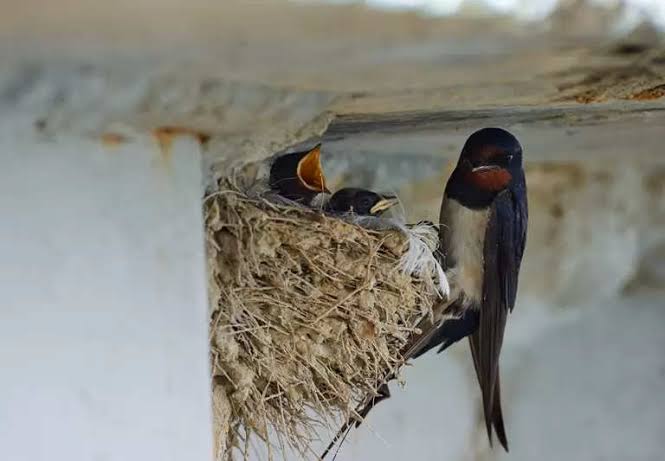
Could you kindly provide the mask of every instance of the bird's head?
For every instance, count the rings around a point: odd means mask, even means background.
[[[298,200],[322,193],[329,193],[325,181],[320,159],[321,151],[321,145],[319,144],[309,150],[291,153],[279,156],[273,160],[270,171],[269,185],[274,190],[278,192],[285,197],[294,200]]]
[[[499,128],[484,128],[473,133],[466,142],[462,150],[457,167],[464,182],[484,191],[493,192],[498,192],[508,187],[514,177],[522,171],[522,148],[517,138],[507,131]]]
[[[369,216],[379,216],[397,204],[398,200],[396,196],[384,194],[380,194],[369,190],[357,188],[344,188],[333,194],[328,203],[328,210],[339,213],[354,213],[358,215]]]

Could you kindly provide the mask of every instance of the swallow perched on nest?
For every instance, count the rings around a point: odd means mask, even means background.
[[[440,236],[441,264],[456,290],[451,297],[452,302],[442,313],[442,322],[433,328],[423,346],[413,354],[414,359],[438,345],[438,353],[468,335],[475,368],[481,390],[486,427],[491,445],[493,429],[506,452],[508,447],[500,400],[499,358],[508,315],[515,305],[520,267],[526,241],[528,214],[526,181],[522,165],[522,148],[519,142],[511,133],[499,128],[485,128],[472,134],[466,142],[457,165],[447,184],[440,212]]]
[[[363,216],[379,216],[397,204],[398,200],[396,196],[376,193],[370,190],[358,188],[343,188],[334,193],[325,205],[325,210],[332,213],[352,213]]]
[[[281,155],[274,160],[271,166],[269,180],[269,188],[284,198],[301,203],[308,206],[312,205],[321,194],[329,194],[325,181],[320,159],[321,149],[321,143],[309,150]]]
[[[421,332],[403,351],[404,360],[416,358],[437,346],[440,353],[459,340],[468,337],[482,396],[484,418],[491,445],[493,431],[506,451],[508,446],[500,399],[499,358],[508,315],[515,305],[519,272],[526,241],[528,214],[525,177],[522,165],[522,148],[518,140],[507,131],[497,128],[486,128],[473,133],[465,143],[456,167],[446,185],[440,212],[440,262],[453,288],[450,298],[435,309],[435,320],[424,319],[419,326]],[[391,373],[378,389],[377,395],[366,399],[356,413],[362,418],[380,401],[390,396],[386,382],[395,377]],[[356,416],[342,427],[325,453],[354,425],[363,421]]]

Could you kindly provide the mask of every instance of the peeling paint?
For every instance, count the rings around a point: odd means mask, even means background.
[[[102,134],[100,138],[103,145],[109,147],[115,147],[119,145],[127,142],[128,140],[127,136],[123,135],[119,133],[112,132],[108,132]]]
[[[162,126],[154,130],[154,134],[160,143],[165,143],[169,146],[173,138],[182,135],[187,135],[195,138],[203,145],[209,142],[211,136],[209,133],[199,130],[193,128],[177,126]]]
[[[174,138],[181,136],[190,136],[196,138],[201,145],[205,145],[210,139],[211,135],[202,131],[191,128],[176,126],[165,126],[154,129],[153,134],[158,143],[164,164],[170,164],[172,153],[172,146]]]
[[[665,96],[665,84],[661,84],[634,94],[631,97],[631,99],[640,100],[649,100],[658,99]]]

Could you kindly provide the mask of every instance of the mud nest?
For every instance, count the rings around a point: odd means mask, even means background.
[[[375,391],[378,382],[401,365],[400,351],[414,332],[416,323],[428,314],[444,280],[432,256],[437,240],[435,229],[429,226],[408,230],[406,226],[380,226],[384,230],[375,230],[301,207],[276,204],[265,198],[250,198],[229,186],[207,198],[205,209],[211,304],[210,336],[217,451],[217,459],[231,459],[238,453],[246,458],[251,440],[260,441],[269,460],[276,451],[295,452],[308,459],[317,457],[310,445],[317,440],[326,440],[331,429],[336,429],[340,418],[349,414],[362,397]]]

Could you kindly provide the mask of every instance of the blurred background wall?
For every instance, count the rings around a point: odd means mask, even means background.
[[[401,2],[413,9],[393,8],[397,2],[150,0],[110,2],[3,0],[0,28],[0,136],[43,141],[60,135],[107,141],[109,133],[128,137],[165,124],[189,126],[213,135],[203,159],[209,182],[237,163],[258,160],[290,146],[323,136],[324,166],[334,185],[356,185],[399,192],[407,220],[436,219],[443,185],[465,137],[475,129],[492,124],[506,127],[522,138],[527,166],[531,221],[518,303],[510,322],[502,362],[510,455],[488,449],[466,344],[456,346],[444,357],[428,356],[406,371],[406,389],[394,389],[394,398],[378,407],[338,455],[340,460],[482,460],[486,459],[659,460],[665,458],[665,354],[665,160],[661,143],[665,117],[665,49],[661,37],[663,1]],[[383,116],[400,110],[438,115],[433,125],[393,126]],[[377,129],[356,129],[358,120],[385,120]]]

